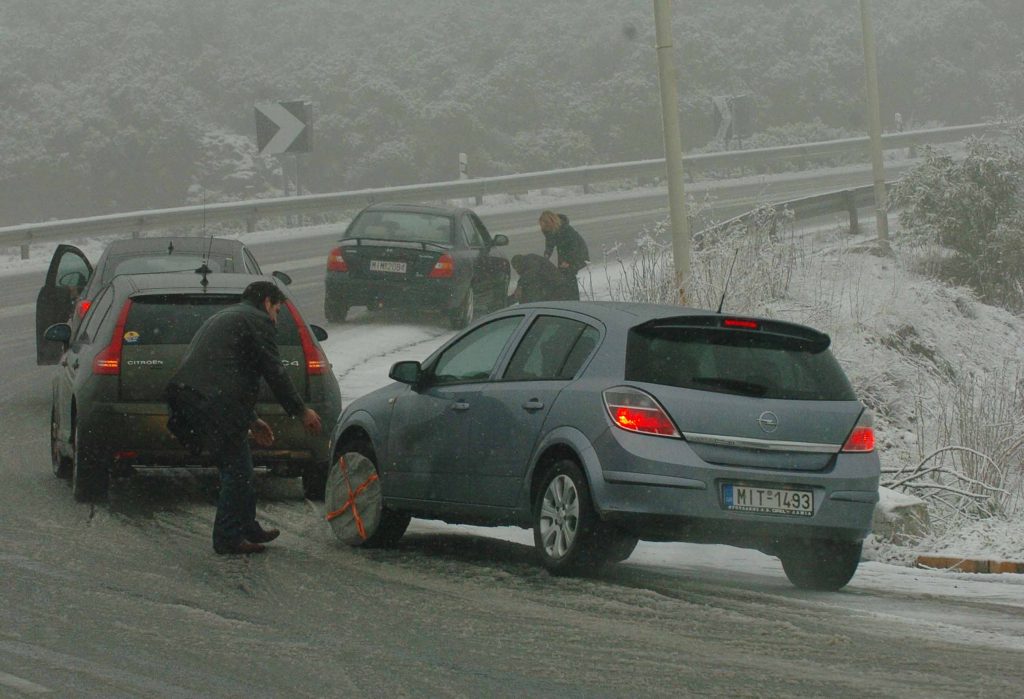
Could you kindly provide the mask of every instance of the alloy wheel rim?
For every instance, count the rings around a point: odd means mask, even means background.
[[[563,558],[572,546],[578,534],[579,522],[579,495],[574,482],[567,475],[558,475],[549,484],[542,499],[539,526],[541,540],[545,553],[552,558],[557,559]]]

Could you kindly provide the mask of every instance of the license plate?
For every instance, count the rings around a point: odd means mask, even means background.
[[[397,273],[405,273],[407,268],[406,262],[389,261],[375,260],[371,260],[369,267],[370,271],[388,272]]]
[[[729,510],[773,514],[800,516],[812,516],[814,512],[814,500],[812,491],[786,488],[775,488],[733,484],[722,485],[722,490],[724,507]]]

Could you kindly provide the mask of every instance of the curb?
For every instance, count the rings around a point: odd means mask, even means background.
[[[1024,562],[1005,561],[982,559],[975,559],[952,556],[919,555],[915,562],[916,567],[922,568],[948,570],[969,573],[997,574],[1008,573],[1024,574]]]

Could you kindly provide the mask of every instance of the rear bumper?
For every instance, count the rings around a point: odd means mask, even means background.
[[[878,497],[879,463],[877,454],[839,454],[829,468],[819,472],[793,471],[710,464],[702,461],[684,441],[638,435],[610,429],[595,446],[601,469],[590,477],[595,505],[604,519],[648,540],[675,540],[736,545],[770,552],[784,542],[799,539],[862,540],[870,531],[872,516]],[[809,516],[727,510],[724,503],[723,484],[743,484],[766,488],[796,488],[813,492],[814,512]]]
[[[80,416],[80,435],[88,440],[90,451],[114,470],[131,471],[134,467],[157,468],[191,467],[216,468],[219,464],[212,461],[207,450],[196,456],[189,454],[166,429],[168,412],[165,405],[157,403],[113,403],[97,405],[87,416]],[[261,405],[258,409],[261,418],[271,426],[275,435],[275,443],[270,449],[252,448],[254,466],[266,469],[275,475],[291,477],[300,475],[308,465],[327,464],[330,456],[328,435],[308,436],[299,420],[290,418],[279,405]],[[322,415],[331,414],[329,406],[312,404],[312,408]]]
[[[465,284],[459,284],[455,279],[427,279],[401,280],[356,278],[347,273],[327,272],[325,279],[325,299],[329,302],[351,306],[378,306],[408,308],[422,308],[438,310],[449,310],[458,306],[465,292]]]

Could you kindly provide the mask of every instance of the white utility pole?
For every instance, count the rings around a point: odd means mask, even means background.
[[[875,209],[878,241],[883,246],[888,246],[888,237],[887,198],[881,138],[881,125],[875,43],[870,16],[870,0],[860,0],[863,45],[865,58],[867,98],[867,111],[874,184]]]
[[[675,69],[672,52],[673,48],[670,0],[654,0],[657,58],[658,62],[666,165],[667,169],[670,218],[672,233],[675,276],[679,303],[686,306],[686,290],[689,283],[691,235],[685,200],[682,160],[682,145]]]

